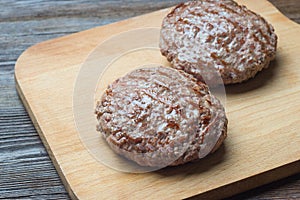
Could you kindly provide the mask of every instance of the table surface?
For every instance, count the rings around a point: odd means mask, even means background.
[[[14,73],[14,66],[19,55],[27,48],[39,42],[110,23],[164,8],[177,4],[180,0],[167,1],[153,0],[151,2],[147,0],[105,0],[101,1],[87,0],[70,0],[66,1],[42,0],[0,0],[0,6],[1,10],[0,15],[0,199],[70,199],[33,125],[18,96],[15,88]],[[300,174],[298,174],[229,198],[230,199],[300,199]],[[270,0],[279,10],[295,22],[300,23],[300,0]]]

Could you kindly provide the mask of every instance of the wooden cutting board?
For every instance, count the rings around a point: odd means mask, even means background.
[[[221,149],[201,161],[178,167],[167,168],[159,171],[139,174],[123,173],[112,169],[99,162],[86,148],[81,140],[74,121],[73,110],[73,92],[79,70],[91,51],[99,44],[116,34],[133,29],[147,27],[159,27],[163,18],[170,9],[162,10],[116,23],[96,28],[48,41],[35,45],[24,52],[17,61],[15,71],[17,89],[27,110],[63,181],[68,192],[73,199],[179,199],[191,197],[223,198],[290,175],[300,172],[300,55],[300,27],[281,14],[275,7],[265,0],[239,0],[238,2],[259,13],[273,24],[279,37],[277,58],[268,69],[260,73],[253,79],[245,83],[227,87],[227,101],[226,108],[229,121],[228,137]],[[124,68],[116,68],[116,71],[105,75],[109,80],[116,74],[121,73]],[[151,60],[150,54],[144,53],[141,57]],[[147,36],[136,39],[142,41],[147,41]],[[124,59],[123,63],[131,63],[131,59]],[[162,64],[167,62],[161,57]]]

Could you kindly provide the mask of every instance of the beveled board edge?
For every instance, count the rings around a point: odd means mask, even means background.
[[[21,100],[25,108],[28,113],[31,120],[41,139],[41,140],[45,147],[51,160],[53,163],[55,168],[59,175],[66,190],[71,198],[71,199],[76,200],[78,199],[74,192],[70,186],[64,175],[60,166],[54,155],[38,123],[34,114],[31,109],[29,104],[26,99],[21,88],[17,78],[15,74],[16,89]]]
[[[294,175],[300,172],[300,160],[298,160],[298,161],[284,165],[269,171],[250,177],[230,184],[221,187],[201,194],[193,196],[187,199],[195,200],[200,199],[221,199],[233,196],[234,195],[253,189],[257,187],[262,186],[267,184],[281,179],[290,176]]]

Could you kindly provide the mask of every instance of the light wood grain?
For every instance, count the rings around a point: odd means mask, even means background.
[[[65,30],[63,26],[59,27],[58,28],[52,32],[49,32],[45,35],[43,35],[44,30],[40,29],[33,29],[33,31],[36,31],[36,35],[30,36],[30,32],[27,33],[29,34],[24,36],[27,37],[21,40],[21,36],[17,38],[18,40],[17,42],[12,40],[10,40],[14,42],[12,46],[7,46],[11,44],[10,43],[6,43],[7,47],[10,47],[0,55],[2,59],[1,60],[3,64],[1,65],[1,69],[3,69],[2,65],[3,66],[4,66],[8,65],[9,67],[4,69],[5,74],[10,74],[12,74],[13,70],[11,70],[17,55],[29,45],[35,43],[33,42],[44,40],[48,38],[55,37],[59,36],[60,35],[68,33],[69,32]],[[22,106],[21,109],[20,105],[12,88],[13,88],[13,79],[9,78],[7,82],[4,82],[4,78],[0,80],[5,84],[1,86],[8,86],[3,89],[5,90],[1,90],[2,94],[6,94],[0,96],[0,97],[3,103],[4,100],[4,105],[11,105],[10,109],[14,106],[19,108],[12,111],[7,110],[7,111],[2,109],[3,113],[7,113],[8,114],[4,117],[10,116],[11,122],[15,124],[14,126],[15,128],[16,124],[20,123],[20,129],[18,130],[24,129],[24,134],[26,132],[32,132],[32,135],[34,135],[35,130],[31,128],[30,122],[28,122],[28,128],[23,129],[23,125],[21,124],[22,118],[26,119],[26,115],[19,113],[24,113]],[[23,191],[23,194],[28,197],[31,195],[33,196],[36,195],[40,195],[41,198],[43,198],[42,194],[38,194],[38,191],[42,191],[41,193],[45,192],[44,194],[51,194],[52,192],[52,198],[55,199],[55,194],[57,194],[56,196],[60,194],[64,194],[62,189],[58,189],[53,188],[53,190],[46,188],[47,186],[48,185],[43,183],[44,190],[39,190],[39,187],[33,187],[35,186],[31,187],[34,188],[31,192],[29,188],[27,191],[22,189],[20,186],[18,191]],[[24,180],[28,180],[28,181],[32,180],[32,183],[34,183],[35,177],[40,176],[38,177],[43,177],[42,174],[45,173],[45,177],[46,181],[47,176],[52,177],[50,176],[55,176],[47,172],[46,171],[51,168],[49,164],[46,165],[41,168],[45,169],[47,170],[41,170],[34,176],[30,176],[33,174],[28,173],[27,176],[23,176]],[[297,194],[297,188],[285,187],[287,189],[281,189],[277,187],[275,187],[275,189],[277,188],[282,191],[283,197],[284,197],[289,194],[287,192],[291,191],[290,192],[294,191],[294,193],[290,193],[290,197],[296,197],[295,194]],[[32,152],[42,151],[42,148],[36,136],[31,140],[35,142],[34,143],[30,143],[32,144],[26,148],[29,149],[34,146],[37,147],[37,151],[31,148]],[[97,22],[97,20],[91,21],[91,18],[85,20],[81,23],[87,25],[87,27],[95,26]],[[73,32],[81,28],[85,28],[81,26],[76,27],[77,21],[78,23],[77,19],[74,19],[74,23],[68,27],[73,27],[75,28],[70,30]],[[28,22],[32,24],[25,23],[23,23],[29,27],[33,26],[42,27],[42,24],[39,22],[33,22]],[[265,198],[275,197],[279,194],[274,189],[274,192],[270,192],[269,195],[265,193],[266,194]],[[52,20],[48,20],[46,16],[45,20],[45,24],[55,24],[57,23]],[[294,19],[297,19],[297,6],[293,6],[291,7],[296,9],[295,10]],[[17,193],[16,191],[11,190],[11,197],[16,197]],[[5,187],[5,183],[3,185],[4,189],[2,193],[0,194],[8,194],[5,190],[5,188],[9,188],[9,186]],[[5,124],[4,125],[7,127],[8,131],[10,126],[6,125],[10,123],[8,121],[4,121]],[[84,20],[78,16],[82,14],[77,12],[78,20]],[[2,27],[11,27],[11,25],[6,25],[2,23]],[[285,5],[282,4],[282,7],[290,5],[285,3],[287,2],[287,1],[283,1]],[[12,130],[12,134],[17,133],[19,131],[11,129]],[[13,45],[16,43],[19,44],[23,44],[23,46],[17,46]],[[29,185],[24,184],[23,187],[30,188],[30,185]],[[11,167],[12,170],[13,168],[13,164],[11,165],[6,165],[6,167]],[[12,143],[14,143],[12,146],[16,146],[14,144],[18,144],[17,140]],[[21,182],[15,182],[16,185],[20,185],[21,187]],[[23,166],[28,164],[22,164],[22,162],[20,162],[19,166]],[[30,166],[36,169],[40,169],[34,165]],[[28,159],[27,163],[32,160],[29,156]],[[32,157],[37,157],[41,155],[36,154]],[[20,156],[20,154],[16,152],[16,160],[18,155]],[[117,13],[120,11],[114,11],[111,13]],[[24,138],[24,142],[30,139]],[[12,36],[10,35],[4,37],[9,38]],[[39,30],[43,34],[39,35]],[[10,158],[14,159],[14,157],[10,155]],[[20,168],[19,170],[20,172],[24,169]],[[7,141],[6,139],[2,139],[2,141]],[[9,197],[7,196],[2,196],[0,195],[0,197]],[[117,15],[111,14],[111,16],[115,16]],[[5,69],[9,69],[7,73]],[[51,182],[51,179],[49,178],[48,181]],[[48,197],[47,199],[51,198],[50,196],[46,196]],[[3,78],[2,73],[0,78]],[[18,23],[11,23],[12,25]],[[16,25],[16,27],[22,27],[17,25]],[[20,135],[23,131],[18,133]],[[40,154],[42,155],[46,155],[44,151],[44,154]],[[82,5],[81,9],[85,7],[83,6]],[[23,18],[19,18],[20,21]],[[68,20],[69,19],[64,20],[67,22]],[[20,138],[17,135],[16,138]],[[7,142],[8,146],[10,146],[9,142],[8,144]],[[35,161],[39,163],[41,162],[39,161]],[[16,170],[14,173],[18,173]],[[255,197],[259,199],[259,196]],[[57,25],[59,25],[60,24],[58,22]],[[2,31],[6,29],[1,29]],[[27,38],[31,39],[30,40],[26,39]],[[20,115],[19,117],[14,117],[17,116]],[[5,120],[7,118],[2,118]],[[28,135],[27,133],[23,135]],[[23,147],[23,152],[25,152]],[[46,161],[44,162],[50,162],[48,161],[44,160]],[[7,91],[7,93],[3,92]],[[4,159],[4,163],[6,162]],[[5,173],[1,173],[1,175],[3,174]],[[279,3],[277,4],[280,4],[280,0]],[[34,14],[33,12],[32,17]],[[55,182],[52,183],[56,184]],[[52,10],[55,11],[55,9]],[[21,176],[18,177],[21,178]],[[259,191],[262,192],[262,190]],[[44,12],[39,12],[42,13]],[[103,22],[106,23],[108,22]],[[14,50],[11,49],[16,49]],[[3,133],[5,132],[0,132]],[[11,154],[6,154],[9,155]]]

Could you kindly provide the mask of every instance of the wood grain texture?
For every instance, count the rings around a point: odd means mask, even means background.
[[[17,58],[25,49],[34,44],[45,40],[105,24],[173,5],[177,2],[175,1],[154,2],[142,1],[102,1],[96,5],[94,1],[14,1],[2,0],[0,3],[1,10],[0,15],[0,63],[0,199],[15,199],[19,198],[24,199],[67,199],[68,196],[42,144],[15,91],[15,85],[13,76],[14,70],[14,65]],[[297,175],[244,194],[240,195],[233,199],[247,198],[251,199],[290,198],[299,199],[300,177]],[[299,1],[295,0],[271,0],[284,14],[300,23],[299,13],[300,9]]]

